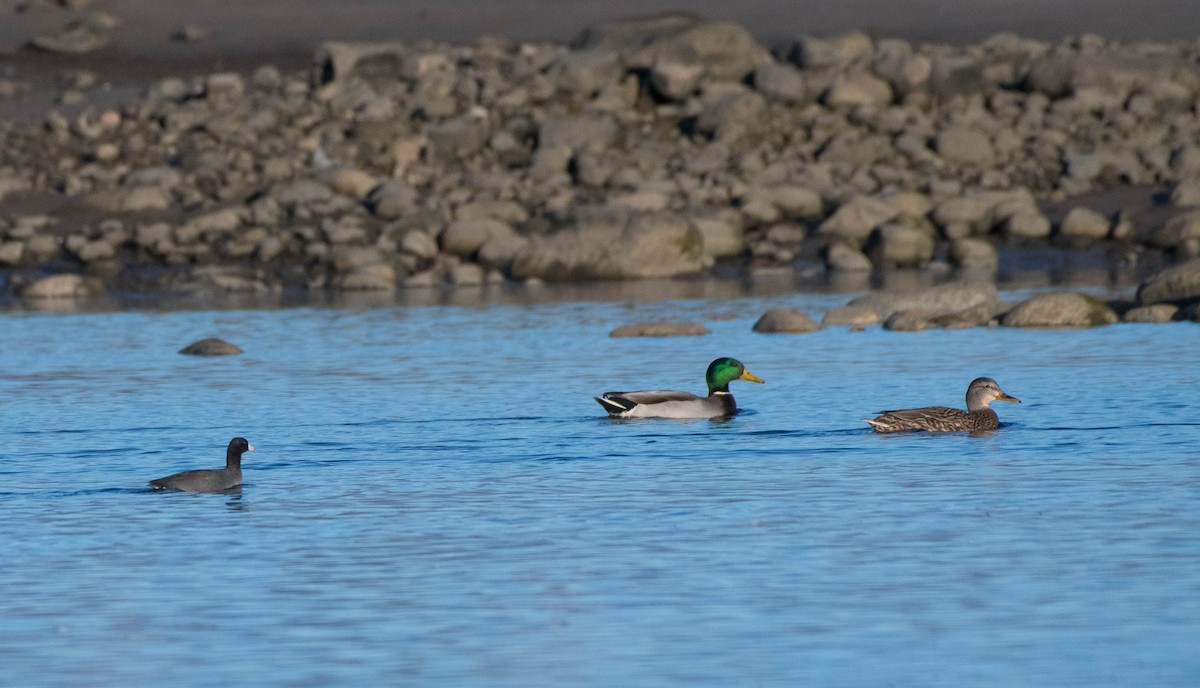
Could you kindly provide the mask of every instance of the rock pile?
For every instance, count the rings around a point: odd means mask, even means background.
[[[49,194],[66,200],[49,216],[0,211],[0,269],[16,274],[79,272],[117,289],[173,289],[191,285],[253,291],[293,288],[357,290],[524,280],[630,279],[704,272],[723,259],[768,266],[820,259],[831,272],[946,264],[964,273],[994,273],[999,243],[1057,242],[1074,248],[1114,240],[1181,259],[1200,256],[1200,45],[1121,44],[1088,35],[1053,45],[1002,33],[971,47],[917,45],[857,33],[823,38],[804,36],[769,50],[736,25],[674,14],[598,25],[569,46],[482,39],[470,46],[329,43],[317,55],[311,73],[285,74],[268,65],[250,73],[163,80],[137,101],[115,109],[85,107],[70,116],[51,111],[38,125],[0,121],[0,201]],[[1081,207],[1052,222],[1042,202],[1127,184],[1172,187],[1179,213],[1161,226],[1146,228]],[[1180,301],[1148,284],[1144,302]]]

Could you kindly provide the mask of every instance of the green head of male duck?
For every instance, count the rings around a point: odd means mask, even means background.
[[[725,357],[714,360],[710,365],[706,373],[706,381],[710,394],[717,392],[723,392],[728,393],[728,386],[730,382],[740,379],[758,383],[765,382],[748,371],[740,361],[732,358]]]

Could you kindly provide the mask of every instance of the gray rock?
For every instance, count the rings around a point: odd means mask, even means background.
[[[858,328],[879,324],[880,320],[879,316],[874,308],[863,306],[847,305],[830,309],[825,314],[822,321],[823,326],[846,326]]]
[[[402,43],[364,43],[328,42],[321,45],[314,58],[315,73],[319,82],[324,83],[358,78],[371,83],[395,82],[405,77],[405,62],[409,55],[408,49]]]
[[[573,151],[592,145],[608,146],[618,135],[618,126],[610,115],[593,113],[562,116],[550,119],[542,123],[538,130],[538,149],[564,148]]]
[[[738,90],[727,94],[710,103],[701,111],[696,120],[695,127],[697,132],[718,141],[729,142],[759,138],[764,134],[768,124],[769,111],[765,98],[760,94],[746,90]]]
[[[664,60],[678,64],[690,64],[701,69],[708,78],[719,81],[733,81],[743,79],[758,67],[771,62],[770,53],[755,41],[748,31],[739,25],[727,22],[702,22],[686,28],[676,34],[658,38],[626,58],[626,63],[634,69],[647,69]]]
[[[234,355],[244,353],[241,349],[235,345],[218,338],[207,338],[196,341],[177,352],[184,355],[205,356],[211,356]]]
[[[946,199],[937,204],[932,211],[931,216],[934,221],[948,238],[958,238],[969,235],[986,233],[991,223],[994,204],[991,199],[978,195],[972,196],[957,196]]]
[[[933,57],[927,84],[929,92],[936,97],[944,99],[973,94],[981,91],[985,84],[983,69],[970,55],[950,55],[942,54]]]
[[[864,70],[857,70],[849,72],[837,74],[822,100],[830,107],[852,107],[861,105],[874,106],[883,106],[892,102],[893,94],[890,84]]]
[[[873,71],[888,81],[896,94],[901,98],[926,86],[931,74],[932,62],[929,57],[914,52],[911,45],[907,41],[900,39],[886,39],[878,42],[873,65]]]
[[[614,52],[627,57],[638,52],[647,46],[668,39],[696,26],[703,21],[695,15],[682,12],[666,12],[662,13],[642,15],[601,22],[587,27],[573,43],[576,49]]]
[[[485,111],[473,110],[466,114],[430,128],[427,132],[427,154],[433,161],[447,163],[468,157],[483,149],[492,135]]]
[[[1149,243],[1155,247],[1174,249],[1191,240],[1200,239],[1200,210],[1190,210],[1171,217],[1163,226],[1152,233],[1149,238]]]
[[[953,263],[962,269],[995,270],[998,266],[998,253],[994,245],[986,239],[972,238],[965,238],[952,241],[950,248],[950,257]]]
[[[800,71],[788,64],[771,62],[758,67],[753,73],[752,82],[755,89],[769,99],[790,104],[802,103],[808,101],[808,94],[804,79]]]
[[[1200,259],[1194,259],[1182,264],[1165,269],[1147,280],[1140,285],[1137,293],[1138,303],[1144,305],[1163,303],[1171,303],[1181,306],[1200,299]]]
[[[136,187],[112,189],[92,193],[82,199],[85,204],[97,210],[113,213],[119,213],[164,210],[170,207],[174,203],[170,192],[159,186],[134,186]]]
[[[883,324],[883,328],[888,330],[913,332],[933,329],[937,326],[931,320],[929,314],[921,310],[903,310],[892,314]]]
[[[1085,207],[1073,207],[1058,226],[1058,231],[1061,236],[1069,238],[1087,240],[1101,240],[1108,236],[1111,223],[1107,217],[1095,211]]]
[[[25,244],[21,241],[9,241],[5,242],[0,242],[0,265],[7,266],[19,265],[25,253]]]
[[[396,219],[416,209],[419,198],[417,192],[405,182],[399,179],[390,179],[377,186],[367,197],[366,203],[376,217],[387,219]]]
[[[683,336],[696,336],[707,335],[712,332],[702,323],[685,323],[664,321],[651,323],[636,323],[619,326],[610,332],[609,336],[614,338],[633,337],[660,337]]]
[[[798,37],[788,49],[788,58],[798,66],[808,69],[835,67],[842,67],[852,64],[863,63],[870,59],[874,47],[871,38],[866,34],[858,31],[829,37],[806,35]]]
[[[871,260],[861,251],[845,244],[840,242],[833,242],[827,248],[825,254],[826,266],[828,270],[838,272],[870,272],[873,268]]]
[[[0,200],[4,199],[6,195],[28,191],[32,189],[32,184],[27,175],[21,174],[18,170],[11,168],[0,168]]]
[[[1027,208],[1018,211],[1009,216],[1002,225],[1003,233],[1011,237],[1031,239],[1041,239],[1050,236],[1052,226],[1048,218],[1035,208]]]
[[[990,284],[969,284],[951,283],[907,292],[874,292],[854,299],[846,305],[873,309],[880,320],[885,320],[898,311],[907,310],[916,310],[925,312],[929,318],[933,318],[960,312],[984,304],[998,304],[998,296],[995,286]]]
[[[872,235],[867,252],[871,257],[874,264],[878,266],[909,267],[917,267],[932,260],[935,248],[933,239],[928,233],[900,224],[889,223],[878,227]]]
[[[69,274],[59,274],[35,280],[19,292],[22,298],[32,300],[51,300],[80,298],[95,295],[98,291],[96,285],[91,281],[79,275]]]
[[[481,219],[477,220],[458,220],[449,224],[440,236],[440,243],[443,250],[448,253],[466,258],[473,256],[485,243],[492,239],[513,237],[515,233],[512,227],[500,221],[491,219]]]
[[[561,55],[548,67],[547,72],[553,76],[560,87],[567,91],[578,93],[586,97],[591,97],[606,87],[618,82],[624,74],[624,68],[616,51],[597,49],[567,51]]]
[[[507,270],[513,262],[527,247],[529,243],[529,238],[514,234],[491,236],[478,249],[475,259],[483,267],[502,270]]]
[[[415,229],[408,231],[402,238],[399,248],[404,252],[422,259],[432,259],[438,255],[438,248],[436,240],[423,231]]]
[[[1172,204],[1178,206],[1196,206],[1200,205],[1200,178],[1190,178],[1181,180],[1177,183],[1172,192],[1170,199]]]
[[[392,266],[384,263],[371,263],[353,268],[347,273],[340,276],[336,282],[338,288],[347,291],[385,291],[394,289],[396,285],[396,272]]]
[[[1020,303],[1003,316],[1001,324],[1010,327],[1047,328],[1091,327],[1112,324],[1118,321],[1117,315],[1107,303],[1089,295],[1073,292],[1059,292],[1036,295]]]
[[[731,209],[718,209],[704,208],[689,212],[688,221],[701,235],[704,253],[715,258],[721,258],[742,255],[745,251],[745,229],[739,214]]]
[[[705,265],[702,234],[682,217],[671,214],[637,215],[632,220],[619,213],[602,213],[594,217],[579,217],[575,227],[544,237],[535,237],[527,248],[516,257],[512,266],[513,276],[518,279],[534,277],[549,281],[667,277],[699,272]]]
[[[983,131],[967,126],[952,126],[939,133],[936,139],[936,148],[939,155],[951,164],[967,164],[983,169],[991,167],[995,160],[995,152],[991,138]]]
[[[898,211],[889,202],[870,196],[858,195],[844,203],[823,222],[819,226],[817,232],[819,236],[839,239],[851,244],[861,246],[876,227],[896,217]]]
[[[1179,306],[1172,304],[1161,303],[1136,307],[1126,311],[1122,318],[1123,322],[1144,323],[1164,323],[1172,321],[1180,310]]]
[[[653,62],[649,75],[650,86],[658,96],[666,100],[681,101],[695,91],[704,73],[704,67],[695,53],[689,51],[690,54],[674,53],[660,53]]]
[[[770,309],[763,314],[753,326],[753,331],[765,333],[806,333],[818,330],[820,326],[808,315],[798,310],[789,308]]]
[[[328,200],[333,196],[333,192],[327,185],[311,179],[300,179],[275,185],[270,191],[270,195],[277,203],[287,206],[307,205]]]

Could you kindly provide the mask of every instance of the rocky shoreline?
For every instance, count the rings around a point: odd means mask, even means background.
[[[1200,44],[1122,44],[1091,35],[1051,44],[1003,33],[971,46],[918,45],[856,33],[763,46],[737,25],[682,15],[663,15],[598,24],[569,45],[516,43],[487,37],[469,45],[328,43],[306,71],[286,73],[275,67],[160,80],[141,97],[118,107],[92,106],[85,74],[40,122],[0,121],[0,272],[6,292],[30,302],[111,292],[382,292],[450,286],[641,279],[711,274],[713,270],[789,269],[834,280],[909,271],[927,275],[963,295],[980,284],[992,290],[1005,251],[1100,252],[1140,288],[1136,304],[1097,304],[1068,297],[1010,311],[971,303],[952,313],[920,304],[874,315],[896,329],[1025,322],[1085,321],[1192,319],[1200,292],[1200,173]],[[1147,188],[1154,204],[1104,209],[1076,198]],[[29,87],[0,79],[0,98],[19,98]]]

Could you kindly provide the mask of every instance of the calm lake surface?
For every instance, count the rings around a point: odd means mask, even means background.
[[[750,326],[767,307],[794,306],[815,314],[845,296],[792,295],[647,303],[586,301],[518,305],[73,314],[0,313],[0,684],[12,686],[410,685],[415,686],[1188,686],[1200,685],[1200,366],[1200,330],[1193,324],[1121,325],[1086,331],[983,329],[913,333],[832,329],[801,336],[755,334]],[[609,421],[590,396],[617,388],[703,388],[703,369],[717,355],[735,355],[767,384],[734,383],[743,414],[725,421]],[[874,435],[859,419],[883,408],[961,403],[969,380],[987,374],[1026,403],[996,405],[1006,427],[988,435]],[[251,440],[241,495],[151,493],[145,481],[185,469],[221,467],[224,447],[235,434]],[[714,334],[695,338],[608,339],[613,326],[665,317],[705,321]],[[242,346],[242,356],[198,360],[175,352],[203,336],[221,336]]]

